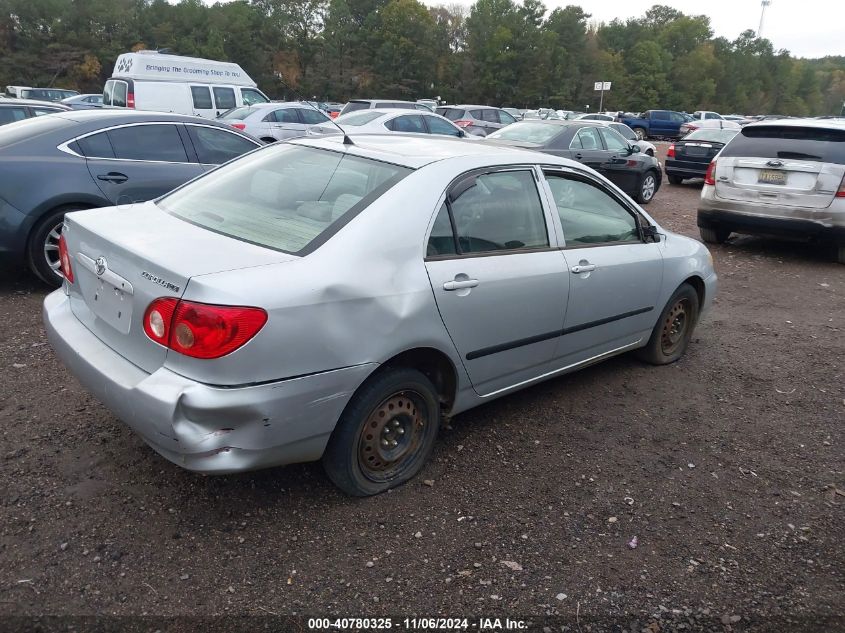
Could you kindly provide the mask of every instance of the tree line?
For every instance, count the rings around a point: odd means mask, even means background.
[[[708,17],[688,14],[657,4],[640,17],[595,25],[580,7],[572,5],[550,11],[540,0],[478,0],[470,7],[454,4],[429,8],[417,0],[240,0],[208,6],[200,0],[182,0],[174,5],[166,0],[0,0],[0,85],[56,86],[98,93],[111,73],[117,55],[130,50],[167,48],[178,54],[237,62],[271,98],[293,98],[296,93],[323,100],[342,101],[355,97],[416,98],[440,97],[443,101],[526,107],[546,106],[578,110],[598,108],[598,94],[592,89],[595,81],[613,82],[604,99],[606,109],[637,111],[653,108],[803,115],[839,114],[845,100],[845,57],[798,59],[748,29],[733,41],[715,36]]]

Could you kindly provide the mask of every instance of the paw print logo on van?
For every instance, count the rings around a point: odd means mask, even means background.
[[[131,68],[133,64],[133,58],[124,58],[119,61],[117,67],[117,71],[121,73],[124,72],[128,72]]]

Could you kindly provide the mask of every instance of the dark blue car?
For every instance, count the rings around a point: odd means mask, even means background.
[[[46,283],[58,286],[60,282],[58,243],[65,212],[82,209],[127,204],[153,199],[223,163],[261,146],[258,141],[230,127],[213,121],[182,115],[104,110],[63,112],[26,120],[0,127],[0,263],[19,265],[25,264]]]

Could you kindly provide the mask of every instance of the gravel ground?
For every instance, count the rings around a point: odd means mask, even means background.
[[[713,250],[721,288],[712,312],[698,327],[688,355],[675,365],[654,368],[624,356],[510,396],[456,417],[442,434],[432,461],[416,481],[375,499],[355,500],[342,496],[327,481],[318,465],[301,465],[233,476],[205,477],[188,473],[160,458],[84,390],[57,361],[45,339],[40,314],[45,289],[28,276],[8,271],[0,279],[0,429],[0,630],[20,630],[36,626],[12,616],[129,615],[187,616],[295,614],[353,616],[473,616],[530,618],[536,630],[808,630],[845,630],[845,461],[842,449],[845,409],[845,267],[830,262],[823,248],[736,236]],[[696,237],[695,211],[700,185],[664,186],[648,209],[667,228]],[[193,621],[157,622],[156,630],[189,630]],[[95,630],[92,620],[73,630]]]

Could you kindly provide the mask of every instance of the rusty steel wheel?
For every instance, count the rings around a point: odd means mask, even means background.
[[[406,367],[389,367],[378,371],[359,387],[344,410],[328,442],[322,461],[328,477],[346,493],[355,496],[366,496],[381,493],[412,478],[422,469],[432,452],[439,428],[441,415],[439,394],[429,378],[418,370]]]
[[[690,301],[686,298],[681,298],[672,305],[663,322],[663,327],[661,333],[661,350],[667,356],[671,356],[685,340],[687,328],[691,322],[690,313]]]
[[[673,294],[666,304],[654,326],[648,343],[636,352],[640,359],[652,364],[659,365],[668,364],[676,361],[685,353],[690,341],[699,316],[699,297],[695,289],[688,283],[682,283]]]
[[[422,396],[415,392],[406,390],[392,395],[386,399],[372,412],[363,428],[359,444],[358,456],[360,468],[365,476],[375,482],[389,481],[397,476],[415,455],[423,440],[427,420]]]

